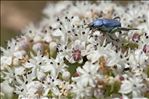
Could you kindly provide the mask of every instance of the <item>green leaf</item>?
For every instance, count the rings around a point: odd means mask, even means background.
[[[105,87],[105,96],[110,96],[115,93],[118,94],[118,92],[120,88],[120,83],[117,81],[116,81],[112,84],[107,84]]]
[[[149,77],[149,66],[148,64],[146,71],[147,77]]]
[[[67,99],[73,99],[73,94],[69,93],[67,96]]]
[[[87,60],[87,58],[85,57],[83,57],[83,62],[81,63],[76,62],[74,63],[70,63],[65,57],[64,59],[64,63],[70,67],[67,68],[68,70],[71,74],[72,77],[76,72],[76,70],[80,65],[80,67],[84,65]]]
[[[122,48],[126,49],[131,48],[129,49],[134,49],[138,48],[138,44],[133,42],[128,41],[124,41],[123,46],[122,44]]]
[[[49,91],[47,96],[48,98],[52,98],[53,96],[52,92],[50,91]]]

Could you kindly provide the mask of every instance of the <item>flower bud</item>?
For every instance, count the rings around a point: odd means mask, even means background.
[[[66,71],[62,73],[62,78],[66,80],[68,80],[70,77],[70,73],[67,71]]]

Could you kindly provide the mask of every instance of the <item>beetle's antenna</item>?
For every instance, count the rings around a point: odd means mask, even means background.
[[[127,28],[121,27],[119,29],[124,31],[135,30],[139,30],[136,28]]]

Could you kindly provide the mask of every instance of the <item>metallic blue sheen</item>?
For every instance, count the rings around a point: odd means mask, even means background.
[[[97,28],[103,26],[111,28],[120,27],[121,27],[121,23],[117,20],[113,19],[98,19],[94,20],[91,24],[92,26]]]
[[[97,27],[101,27],[103,24],[103,20],[101,19],[96,19],[98,20],[94,20],[92,23],[93,26],[99,28]]]
[[[97,20],[102,20],[103,25],[106,27],[113,27],[113,28],[117,27],[121,27],[121,23],[117,20],[113,19],[99,19]]]
[[[117,20],[115,19],[117,18],[111,19],[104,18],[102,19],[97,19],[92,22],[88,25],[89,28],[94,30],[95,29],[99,30],[103,32],[113,33],[118,32],[122,30],[124,31],[135,30],[139,30],[136,28],[127,28],[121,27],[121,23]]]
[[[102,32],[108,32],[106,33],[111,34],[117,32],[121,32],[123,30],[124,31],[135,30],[139,30],[136,28],[127,28],[121,27],[121,23],[117,20],[115,19],[117,18],[119,17],[117,17],[113,19],[102,18],[104,19],[97,19],[90,23],[88,26],[90,29],[90,30],[94,30],[92,31],[96,30],[100,30]],[[114,40],[114,38],[109,35],[112,40]]]

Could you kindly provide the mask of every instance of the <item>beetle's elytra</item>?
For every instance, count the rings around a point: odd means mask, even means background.
[[[104,18],[102,19],[97,19],[92,22],[88,25],[90,27],[88,28],[95,29],[105,32],[112,33],[113,33],[117,31],[121,31],[122,30],[126,31],[133,30],[138,30],[135,28],[125,28],[121,27],[121,25],[120,21],[119,21],[114,18],[115,19],[110,19]]]

